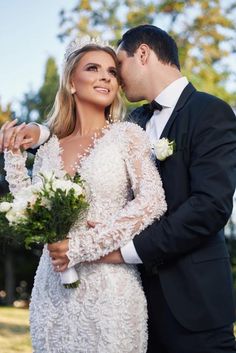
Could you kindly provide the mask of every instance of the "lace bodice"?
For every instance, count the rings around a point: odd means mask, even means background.
[[[73,298],[68,301],[68,292],[62,292],[58,275],[53,271],[46,248],[38,268],[32,297],[31,312],[31,329],[34,345],[37,352],[70,352],[125,353],[123,352],[144,353],[146,348],[146,312],[145,301],[136,271],[134,266],[118,265],[89,264],[82,262],[94,260],[124,245],[143,229],[164,213],[166,209],[166,204],[161,180],[151,156],[151,148],[145,132],[135,124],[126,122],[112,124],[96,142],[88,154],[81,159],[78,171],[85,182],[89,191],[89,198],[90,206],[88,214],[88,219],[96,223],[95,228],[89,228],[84,224],[75,224],[69,233],[69,247],[68,256],[70,260],[70,266],[76,265],[81,281],[81,285]],[[33,183],[37,182],[39,173],[43,171],[52,171],[59,177],[65,174],[62,158],[62,152],[58,138],[54,135],[47,143],[40,147],[36,156],[33,171]],[[25,167],[25,155],[14,155],[10,152],[5,152],[5,167],[10,190],[14,193],[31,182]],[[62,331],[67,334],[66,329],[73,324],[77,328],[74,346],[70,341],[70,349],[66,343],[63,351],[55,346],[56,340],[61,348],[64,344]],[[55,315],[58,309],[64,321],[60,334],[50,331],[50,337],[45,333],[46,327],[53,327]],[[109,316],[110,312],[115,323],[114,333],[111,328]],[[98,306],[95,312],[90,308],[95,299]],[[40,308],[45,307],[45,313],[41,314]],[[51,341],[51,350],[46,349]],[[102,320],[101,312],[107,316]],[[95,330],[95,321],[99,328]]]
[[[117,123],[110,127],[95,143],[89,154],[81,160],[79,172],[88,185],[90,192],[90,207],[88,218],[97,223],[96,227],[91,229],[75,225],[68,235],[70,239],[68,256],[70,260],[70,267],[80,262],[95,260],[124,245],[137,234],[165,212],[166,205],[162,183],[154,163],[151,158],[151,151],[150,144],[144,131],[136,125],[128,123]],[[33,170],[33,182],[37,182],[37,177],[40,171],[53,171],[59,177],[65,174],[61,157],[61,149],[57,137],[53,136],[37,153]],[[30,180],[24,167],[25,157],[13,156],[9,151],[6,155],[6,168],[10,189],[13,193],[23,186],[29,184]]]

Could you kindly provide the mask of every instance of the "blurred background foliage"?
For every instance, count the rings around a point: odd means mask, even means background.
[[[174,1],[164,0],[160,1],[138,0],[81,0],[75,2],[70,11],[60,10],[59,17],[58,40],[66,42],[78,35],[89,34],[93,36],[101,35],[103,39],[109,40],[115,45],[117,41],[127,29],[137,25],[147,23],[157,25],[169,32],[175,39],[178,45],[182,71],[194,85],[198,89],[215,95],[226,101],[235,109],[236,105],[236,96],[235,73],[230,64],[235,58],[236,48],[236,1],[224,0],[202,0]],[[10,305],[17,300],[28,301],[32,287],[33,279],[41,251],[37,249],[30,252],[22,248],[2,248],[0,259],[0,304]],[[17,117],[21,123],[33,121],[44,122],[52,106],[59,83],[59,76],[56,60],[52,57],[48,57],[45,66],[45,72],[42,85],[37,92],[31,90],[23,94],[20,113],[13,112],[10,101],[6,108],[0,103],[0,126],[5,122]],[[230,253],[236,289],[236,232],[234,220],[230,219],[227,229],[227,241]],[[0,160],[0,195],[5,194],[8,190],[3,169],[3,160],[1,155]],[[32,163],[32,155],[28,163],[29,173]],[[127,102],[128,109],[132,109],[135,105]]]

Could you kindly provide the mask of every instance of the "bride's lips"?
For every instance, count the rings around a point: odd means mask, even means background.
[[[103,87],[98,86],[94,87],[95,90],[100,93],[106,94],[110,93],[110,89]]]

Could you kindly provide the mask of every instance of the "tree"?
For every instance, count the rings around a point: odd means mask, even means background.
[[[49,57],[46,63],[46,65],[43,85],[41,87],[38,93],[38,97],[37,108],[39,115],[39,121],[43,121],[52,107],[55,99],[56,93],[58,89],[59,85],[59,77],[56,63],[54,58],[53,57]]]
[[[236,105],[236,91],[230,92],[226,85],[229,81],[234,82],[235,74],[229,66],[227,59],[234,55],[236,48],[235,42],[236,32],[235,12],[236,6],[236,1],[224,0],[190,0],[186,1],[180,0],[176,1],[164,0],[158,2],[154,1],[114,0],[114,1],[81,0],[76,2],[76,6],[69,12],[62,10],[60,14],[62,32],[58,35],[62,41],[67,37],[74,37],[75,35],[88,33],[94,36],[101,34],[104,39],[110,39],[115,42],[127,29],[137,25],[146,23],[158,25],[169,32],[177,41],[179,48],[182,71],[199,90],[203,90],[218,96],[225,100],[232,105]]]
[[[26,122],[35,121],[42,122],[45,118],[52,107],[59,84],[59,77],[56,63],[54,57],[49,57],[46,62],[45,67],[44,81],[38,92],[31,91],[25,94],[22,102],[21,103],[22,108],[21,119],[19,119]]]
[[[236,33],[236,26],[235,17],[236,1],[204,0],[199,1],[193,0],[188,1],[162,1],[160,9],[168,19],[168,24],[167,29],[175,38],[180,48],[180,58],[183,69],[183,73],[186,74],[193,84],[199,89],[220,97],[231,105],[236,106],[236,90],[230,92],[227,88],[227,82],[235,80],[236,76],[228,64],[228,59],[233,57],[236,51]]]
[[[11,120],[12,114],[13,114],[11,109],[11,105],[9,102],[6,107],[7,108],[3,108],[0,101],[0,127],[7,121]]]
[[[111,1],[107,0],[100,1],[96,0],[79,0],[71,11],[68,14],[65,10],[61,10],[60,15],[60,25],[62,28],[62,32],[57,36],[62,40],[68,36],[73,36],[79,34],[91,34],[93,37],[102,33],[110,39],[116,39],[120,37],[123,31],[132,26],[142,23],[152,23],[155,19],[158,7],[155,3],[157,1],[143,0],[115,0]]]
[[[24,97],[22,101],[21,102],[21,113],[19,119],[21,122],[25,121],[23,122],[29,123],[29,122],[37,120],[39,115],[38,110],[37,112],[38,98],[37,93],[33,92],[35,91],[30,90],[29,92],[24,94]]]

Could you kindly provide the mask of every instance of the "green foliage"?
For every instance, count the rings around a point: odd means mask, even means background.
[[[11,120],[12,115],[13,113],[11,109],[11,103],[7,104],[6,108],[4,108],[1,104],[0,102],[0,127],[7,121]]]
[[[114,44],[126,30],[137,25],[147,23],[156,25],[166,30],[176,39],[179,49],[182,72],[195,84],[197,89],[219,96],[230,104],[236,107],[236,89],[229,91],[226,84],[235,81],[235,74],[229,64],[228,58],[232,58],[236,50],[236,26],[235,17],[236,1],[210,0],[204,0],[200,1],[194,0],[185,1],[181,0],[176,1],[164,0],[159,1],[131,0],[105,0],[101,1],[93,0],[79,0],[70,12],[60,11],[60,18],[61,32],[58,37],[62,40],[66,37],[73,37],[78,34],[102,35],[105,39],[110,39]]]
[[[38,92],[30,91],[24,95],[24,97],[21,103],[22,109],[20,120],[27,122],[38,120],[36,121],[41,122],[44,120],[51,109],[52,108],[59,85],[59,77],[56,63],[54,57],[48,57],[45,67],[44,81]]]
[[[229,65],[229,59],[232,59],[236,49],[235,41],[236,37],[236,30],[235,13],[236,1],[204,0],[200,1],[192,0],[187,2],[183,1],[172,2],[170,1],[161,1],[160,9],[168,20],[167,30],[176,40],[180,49],[179,51],[182,71],[191,81],[195,85],[197,89],[208,92],[221,98],[233,106],[236,106],[236,89],[229,91],[226,83],[235,81],[235,73]]]
[[[33,120],[37,120],[35,119],[38,118],[37,105],[38,107],[38,97],[36,93],[32,90],[30,90],[30,91],[24,94],[23,99],[21,102],[21,114],[19,118],[19,121],[28,123]]]
[[[59,87],[59,77],[56,63],[54,58],[53,57],[49,57],[46,63],[45,73],[44,80],[43,84],[39,91],[38,96],[38,101],[37,108],[39,115],[39,121],[43,121],[46,117],[49,112],[52,108],[55,99],[56,93]]]
[[[88,207],[88,204],[83,193],[79,195],[73,187],[68,190],[63,187],[55,186],[54,181],[60,179],[52,177],[51,179],[44,178],[43,185],[38,192],[32,191],[30,195],[35,195],[36,200],[32,203],[31,197],[27,199],[27,205],[24,214],[20,213],[20,216],[8,222],[9,218],[8,215],[14,207],[8,212],[0,212],[0,239],[6,239],[9,243],[14,241],[20,244],[24,243],[27,249],[30,249],[32,244],[43,244],[56,242],[65,239],[70,229],[75,223],[83,218],[84,214]],[[15,200],[10,193],[1,200],[3,201],[13,202],[13,206]],[[75,176],[74,184],[82,184],[79,176]],[[17,199],[23,206],[24,202],[18,194]],[[23,190],[23,193],[27,193],[27,190]]]
[[[145,0],[115,0],[111,1],[105,0],[101,1],[93,0],[79,0],[68,15],[64,9],[60,13],[60,25],[63,31],[57,36],[62,40],[68,36],[72,36],[76,33],[85,34],[89,33],[93,36],[103,33],[111,39],[118,39],[124,31],[132,26],[144,23],[152,23],[155,19],[158,8],[155,1]]]

